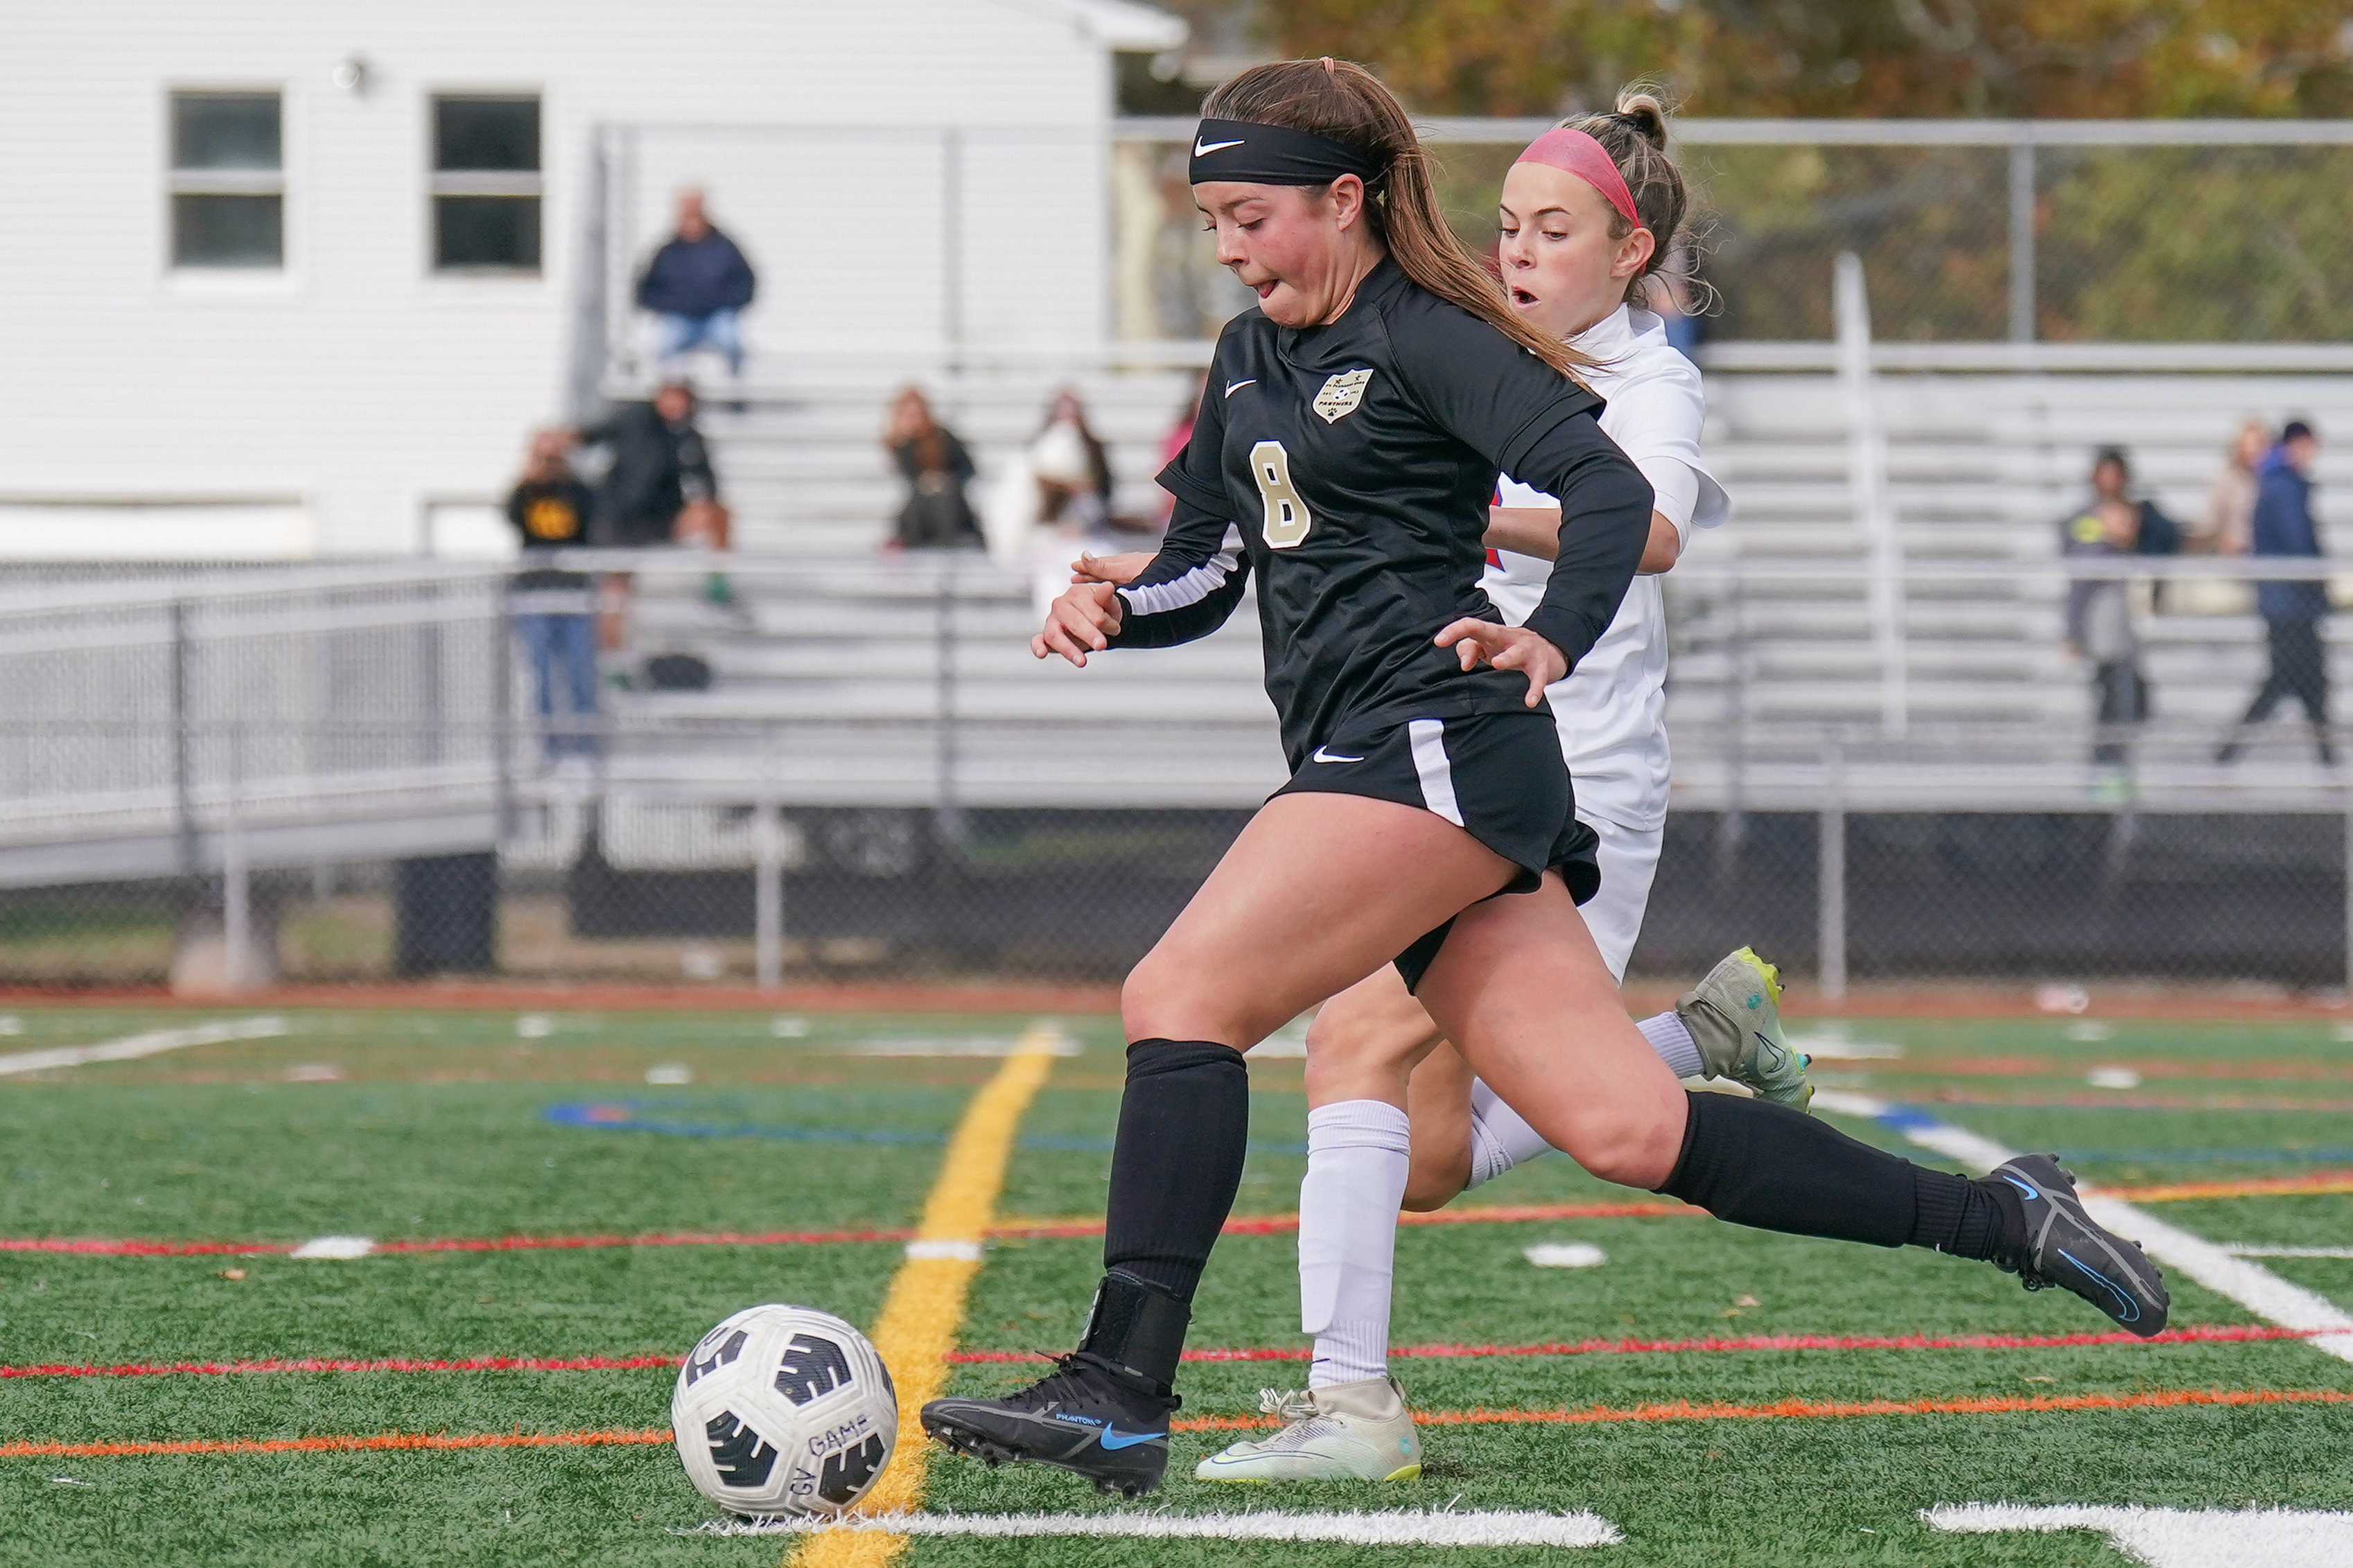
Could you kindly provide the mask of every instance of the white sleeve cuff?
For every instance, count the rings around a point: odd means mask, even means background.
[[[1654,489],[1654,510],[1667,519],[1676,529],[1680,542],[1687,545],[1701,488],[1697,473],[1681,458],[1655,455],[1637,460],[1639,468]]]

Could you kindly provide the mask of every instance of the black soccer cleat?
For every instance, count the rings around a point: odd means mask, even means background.
[[[1133,1500],[1156,1488],[1163,1478],[1169,1454],[1169,1417],[1178,1400],[1141,1391],[1112,1373],[1075,1354],[1057,1358],[1056,1370],[1029,1387],[997,1399],[942,1398],[924,1405],[920,1419],[926,1434],[954,1450],[991,1466],[1022,1462],[1049,1464],[1086,1478],[1101,1491]]]
[[[2028,1290],[2062,1287],[2092,1302],[2128,1331],[2144,1338],[2154,1337],[2166,1327],[2170,1301],[2159,1271],[2137,1244],[2116,1236],[2090,1219],[2075,1192],[2073,1176],[2050,1154],[2028,1154],[2000,1164],[1988,1180],[2006,1184],[2022,1204],[2026,1227],[2023,1251],[2006,1251],[1995,1259],[1999,1267],[2018,1274]]]

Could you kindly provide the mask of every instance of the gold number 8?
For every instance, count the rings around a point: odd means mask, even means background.
[[[1287,451],[1279,441],[1266,440],[1256,443],[1250,452],[1251,468],[1263,501],[1262,540],[1271,549],[1293,548],[1304,540],[1312,525],[1312,515],[1290,479]]]

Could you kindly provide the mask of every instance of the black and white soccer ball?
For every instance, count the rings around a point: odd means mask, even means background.
[[[847,1509],[871,1489],[892,1458],[897,1434],[897,1399],[887,1370],[869,1340],[847,1321],[810,1308],[769,1303],[732,1314],[697,1342],[680,1373],[671,1402],[674,1439],[688,1475],[701,1494],[724,1510],[749,1516],[827,1513]]]

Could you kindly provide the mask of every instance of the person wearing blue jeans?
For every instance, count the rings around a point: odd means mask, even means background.
[[[544,754],[551,763],[568,756],[594,756],[598,749],[596,644],[591,578],[586,574],[561,569],[553,563],[554,551],[586,543],[592,494],[571,470],[566,457],[566,433],[544,430],[533,437],[528,468],[509,497],[507,514],[519,537],[523,567],[510,583],[510,609],[515,631],[532,668]]]
[[[712,349],[726,359],[731,378],[740,380],[744,357],[740,315],[755,296],[756,278],[739,247],[708,220],[702,191],[690,189],[681,194],[676,235],[656,252],[637,282],[637,304],[657,317],[658,353],[665,374],[676,375],[681,357],[698,346]]]

